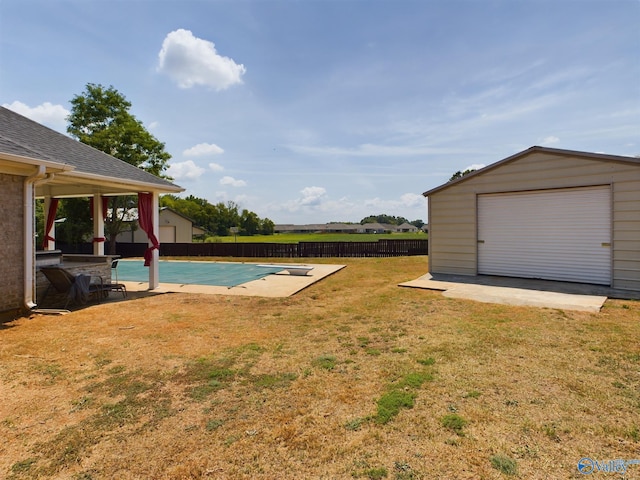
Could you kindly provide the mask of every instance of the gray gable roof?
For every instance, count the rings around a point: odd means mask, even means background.
[[[168,181],[100,151],[40,124],[14,112],[4,107],[0,107],[0,154],[3,153],[64,164],[74,167],[75,172],[149,184],[171,191],[181,191],[180,187]]]

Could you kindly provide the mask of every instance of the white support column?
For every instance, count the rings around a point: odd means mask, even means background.
[[[53,222],[50,232],[44,232],[44,237],[43,241],[44,245],[44,250],[50,251],[55,249],[55,222]],[[50,196],[45,196],[44,201],[44,215],[45,213],[44,223],[45,230],[49,220],[48,216],[49,214],[52,197]],[[54,240],[47,240],[45,243],[44,241],[48,236]]]
[[[95,194],[93,197],[93,228],[94,232],[93,251],[93,255],[104,255],[104,241],[96,241],[95,239],[104,238],[104,218],[101,195]]]
[[[159,287],[159,249],[154,249],[152,252],[152,260],[149,269],[149,290],[153,290]],[[156,192],[152,192],[152,206],[151,204],[152,215],[153,233],[159,241],[159,194]],[[148,246],[152,246],[151,241]]]

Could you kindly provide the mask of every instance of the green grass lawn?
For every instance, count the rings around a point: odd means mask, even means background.
[[[311,242],[366,242],[382,240],[403,240],[407,239],[416,240],[426,240],[429,236],[424,233],[420,232],[418,233],[369,234],[328,233],[286,233],[270,235],[238,236],[231,236],[213,237],[213,241],[217,242],[226,243],[242,242],[245,243],[288,243]]]

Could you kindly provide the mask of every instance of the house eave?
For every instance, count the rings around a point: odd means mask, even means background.
[[[0,172],[5,173],[28,176],[32,174],[34,165],[35,167],[41,166],[45,167],[48,173],[60,173],[73,171],[76,168],[68,164],[35,158],[0,152]]]
[[[65,198],[80,197],[98,194],[106,196],[123,195],[135,195],[141,192],[154,192],[159,194],[168,193],[179,193],[185,190],[181,187],[168,183],[164,184],[131,180],[121,180],[105,176],[75,171],[71,171],[56,176],[55,181],[51,182],[36,192],[37,197],[48,196],[59,198]]]

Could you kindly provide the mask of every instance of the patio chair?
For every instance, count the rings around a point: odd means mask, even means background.
[[[105,284],[101,277],[82,274],[74,275],[64,268],[53,266],[51,267],[41,267],[41,271],[50,283],[43,296],[43,301],[52,289],[59,294],[66,294],[67,298],[64,307],[65,309],[72,300],[78,304],[83,304],[87,302],[90,296],[94,296],[100,302],[102,298],[105,298],[111,290],[109,284]],[[99,281],[98,284],[95,280]]]
[[[112,279],[110,284],[109,284],[111,291],[117,291],[121,292],[124,298],[126,298],[127,294],[125,285],[118,282],[118,275],[117,270],[119,259],[113,260],[111,265],[112,273]],[[114,273],[116,280],[114,284],[113,277]]]

